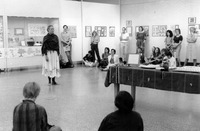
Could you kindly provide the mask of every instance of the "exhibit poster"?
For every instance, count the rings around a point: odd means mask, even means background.
[[[152,28],[152,36],[155,37],[165,37],[166,36],[167,26],[168,25],[153,25]]]
[[[28,24],[28,34],[30,37],[37,36],[45,36],[47,34],[47,30],[45,29],[47,29],[47,25],[45,24]]]
[[[77,38],[77,31],[76,26],[68,26],[69,31],[71,34],[72,39],[73,38]]]
[[[97,31],[98,35],[101,37],[106,37],[107,35],[107,27],[105,26],[95,26],[95,31]]]
[[[92,35],[92,26],[85,26],[85,37],[91,37]]]
[[[111,37],[115,37],[115,27],[114,26],[110,26],[109,29],[109,36]]]

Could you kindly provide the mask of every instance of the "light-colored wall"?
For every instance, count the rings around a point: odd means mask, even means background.
[[[100,40],[99,46],[100,56],[106,46],[112,48],[114,48],[118,50],[120,26],[120,6],[118,5],[104,4],[97,3],[83,2],[82,5],[82,10],[83,12],[81,14],[81,2],[71,1],[65,1],[61,0],[61,6],[60,25],[60,29],[62,32],[62,26],[66,24],[67,25],[76,26],[77,28],[77,38],[73,38],[72,41],[72,58],[74,61],[78,61],[82,60],[82,58],[90,49],[90,37],[85,37],[85,26],[92,26],[92,30],[94,30],[94,26],[107,26],[107,37],[101,37]],[[116,37],[109,37],[109,26],[115,26],[116,33]]]
[[[84,2],[83,5],[83,27],[88,26],[92,26],[92,30],[94,30],[95,26],[106,26],[107,28],[107,37],[100,37],[99,49],[100,55],[103,53],[105,47],[113,48],[117,50],[117,55],[119,52],[119,45],[120,27],[120,6],[118,5],[104,4],[92,3],[88,2]],[[85,30],[83,33],[83,52],[84,56],[90,49],[91,39],[90,37],[85,37]],[[115,37],[109,37],[109,26],[115,26]]]
[[[121,0],[121,27],[125,26],[126,22],[126,20],[132,20],[133,26],[133,36],[131,39],[130,49],[129,52],[134,53],[135,51],[136,46],[135,33],[135,26],[146,25],[148,25],[150,30],[150,34],[148,46],[148,56],[149,54],[152,46],[157,46],[161,48],[165,47],[164,46],[164,38],[166,37],[152,37],[152,25],[167,25],[170,30],[172,25],[179,25],[180,30],[181,28],[182,35],[184,39],[182,44],[181,55],[181,61],[184,61],[186,54],[186,44],[187,46],[186,38],[188,34],[188,17],[196,17],[196,23],[200,25],[200,15],[199,17],[200,9],[200,1],[198,0],[189,0],[191,1],[185,0],[133,0],[135,1],[129,0]],[[198,49],[200,49],[200,37],[197,42],[198,44]],[[200,62],[200,52],[198,52],[198,62]]]

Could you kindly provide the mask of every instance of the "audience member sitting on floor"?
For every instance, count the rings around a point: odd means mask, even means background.
[[[38,96],[40,92],[40,86],[35,82],[29,82],[24,86],[23,91],[23,95],[25,99],[19,104],[14,108],[13,119],[13,130],[11,131],[61,131],[60,127],[56,127],[48,124],[47,115],[45,108],[35,103],[35,101]]]
[[[120,57],[119,60],[119,64],[118,65],[120,66],[124,66],[125,65],[122,57]]]
[[[120,91],[116,97],[115,100],[115,105],[118,109],[118,110],[111,113],[105,117],[101,123],[100,127],[99,127],[98,131],[143,131],[143,121],[139,113],[132,111],[134,103],[134,101],[132,97],[128,92],[124,91]]]
[[[162,65],[163,67],[167,65],[168,67],[169,68],[176,68],[176,60],[173,56],[170,50],[167,50],[165,53],[165,57],[163,59],[161,67]],[[164,65],[165,63],[166,65]]]
[[[110,66],[113,66],[118,65],[119,61],[119,58],[117,54],[116,56],[116,50],[115,49],[111,49],[111,55],[108,56],[108,64],[106,68],[102,70],[108,70]]]
[[[104,67],[105,69],[108,64],[108,57],[110,54],[110,49],[107,47],[105,47],[104,52],[102,55],[102,59],[98,66],[104,69]]]
[[[161,55],[159,54],[161,54],[160,49],[159,47],[155,47],[155,50],[153,52],[151,57],[149,61],[150,64],[160,64],[161,63],[160,59],[157,58]]]
[[[87,53],[83,58],[83,61],[86,67],[87,66],[92,67],[96,66],[96,64],[93,57],[92,52],[93,51],[88,51],[88,55]]]

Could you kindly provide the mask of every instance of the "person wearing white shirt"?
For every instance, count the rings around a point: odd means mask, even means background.
[[[109,68],[109,67],[118,65],[119,63],[119,58],[117,54],[116,56],[116,50],[115,49],[111,49],[111,55],[108,56],[108,64],[106,68],[102,70],[108,70]]]
[[[193,65],[196,66],[197,60],[197,43],[196,45],[197,38],[198,38],[195,30],[197,30],[193,27],[190,28],[190,33],[187,38],[188,45],[187,46],[186,57],[185,61],[184,66],[186,66],[189,59],[193,59]]]
[[[127,32],[125,26],[124,28],[123,26],[122,31],[120,38],[120,55],[123,59],[125,62],[127,59],[127,54],[128,50],[127,52],[128,47],[129,35]]]
[[[167,51],[166,55],[168,59],[169,67],[170,68],[176,68],[176,59],[175,59],[170,51]]]

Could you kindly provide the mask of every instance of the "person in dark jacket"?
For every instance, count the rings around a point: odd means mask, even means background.
[[[57,35],[54,34],[54,27],[51,25],[49,25],[47,29],[48,33],[43,39],[42,51],[43,61],[42,73],[43,75],[48,76],[49,84],[56,85],[55,77],[60,77],[60,73],[59,56],[59,41]]]
[[[132,111],[134,103],[134,101],[132,97],[128,92],[124,91],[120,91],[116,97],[115,100],[115,106],[119,109],[116,111],[111,113],[105,117],[101,123],[100,127],[99,127],[98,131],[143,131],[143,122],[142,118],[139,113],[135,112],[137,111]]]

